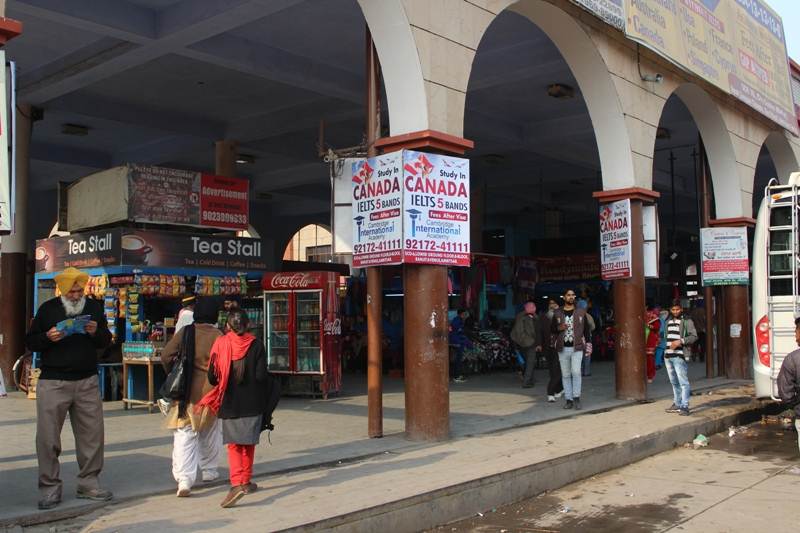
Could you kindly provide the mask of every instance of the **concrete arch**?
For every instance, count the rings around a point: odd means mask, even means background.
[[[358,0],[370,31],[380,60],[381,68],[387,99],[390,123],[390,134],[394,136],[429,129],[429,119],[426,90],[419,54],[405,10],[400,0]]]
[[[800,171],[800,150],[796,151],[796,147],[794,147],[787,137],[787,133],[782,130],[780,131],[773,131],[769,133],[763,143],[769,151],[771,157],[781,183],[787,183],[791,173]]]
[[[594,42],[577,20],[560,8],[544,0],[520,0],[510,5],[507,9],[526,18],[541,29],[556,46],[576,79],[587,107],[593,127],[599,155],[603,180],[603,189],[608,190],[649,185],[637,183],[630,139],[621,102],[615,85],[603,58]]]
[[[716,218],[733,218],[751,215],[743,209],[740,181],[740,175],[733,143],[720,109],[711,96],[698,86],[691,83],[683,83],[672,93],[684,102],[697,126],[704,143],[712,176],[716,214]]]

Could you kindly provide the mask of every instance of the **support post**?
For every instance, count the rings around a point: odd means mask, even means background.
[[[16,152],[16,189],[13,234],[0,237],[0,336],[0,369],[3,373],[6,383],[13,384],[11,373],[14,362],[25,350],[25,336],[29,314],[27,307],[27,292],[29,285],[27,272],[28,230],[27,226],[29,171],[29,151],[31,135],[31,105],[19,103],[16,112],[17,127]]]
[[[714,329],[714,299],[713,288],[709,286],[703,287],[706,330],[704,352],[705,350],[706,378],[711,379],[715,374]],[[710,174],[707,158],[702,138],[699,138],[699,151],[701,202],[702,206],[701,215],[701,227],[708,227],[711,219],[711,199],[709,182]],[[722,375],[723,369],[719,363],[718,373]],[[718,350],[722,351],[721,344],[718,342]],[[718,355],[717,360],[721,360]]]
[[[720,328],[718,330],[718,345],[720,349],[720,353],[725,355],[719,359],[719,374],[724,375],[730,379],[750,379],[751,338],[749,293],[747,285],[727,285],[722,288]],[[755,220],[748,217],[710,220],[710,227],[754,227]]]
[[[644,242],[642,208],[643,203],[653,201],[659,197],[658,193],[645,189],[633,188],[613,191],[595,192],[594,196],[602,203],[606,203],[630,198],[631,208],[631,277],[613,281],[614,313],[616,325],[615,376],[616,398],[626,400],[645,400],[647,396],[644,326],[645,302],[644,256],[643,251]]]
[[[226,177],[236,177],[237,142],[230,140],[223,140],[215,142],[215,171],[216,175]]]
[[[373,438],[383,438],[382,381],[382,342],[383,338],[382,321],[382,307],[383,299],[381,267],[368,267],[367,272],[367,362],[368,411],[368,437]],[[366,33],[366,133],[367,155],[372,158],[377,154],[376,143],[380,136],[380,68],[378,55],[368,27]]]
[[[449,368],[447,268],[442,266],[420,265],[404,265],[403,281],[405,298],[404,307],[405,389],[405,415],[406,435],[410,440],[429,441],[438,441],[447,439],[449,435]]]

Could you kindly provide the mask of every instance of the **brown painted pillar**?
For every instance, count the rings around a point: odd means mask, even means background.
[[[404,265],[403,277],[404,293],[404,353],[405,375],[405,413],[406,435],[408,439],[423,441],[439,441],[449,438],[449,400],[448,287],[446,267],[429,265]],[[405,149],[427,150],[460,155],[475,146],[471,141],[432,130],[427,130],[383,139],[375,144],[387,152]]]
[[[625,400],[643,400],[647,399],[645,343],[644,331],[645,323],[645,286],[643,256],[643,247],[644,243],[642,209],[643,202],[653,202],[660,194],[644,189],[634,188],[612,191],[595,192],[594,196],[603,204],[628,198],[631,202],[631,278],[613,280],[614,313],[616,328],[615,377],[616,397]]]
[[[27,274],[28,238],[27,224],[29,167],[29,150],[31,134],[31,106],[27,104],[18,104],[16,115],[17,122],[16,157],[16,190],[14,222],[14,234],[0,237],[0,337],[0,369],[3,373],[7,385],[12,386],[11,371],[14,362],[25,350],[24,340],[29,316],[27,305],[27,293],[29,285]]]
[[[368,437],[373,438],[383,438],[382,381],[382,364],[383,360],[382,347],[383,338],[382,315],[383,292],[382,287],[382,272],[380,267],[369,267],[367,271],[367,373],[368,403]],[[377,155],[376,143],[380,137],[380,67],[378,55],[372,39],[370,29],[366,28],[366,100],[365,104],[367,155],[372,158]]]
[[[750,363],[752,356],[749,294],[748,285],[729,285],[721,288],[722,297],[720,302],[721,312],[721,323],[718,332],[718,344],[720,353],[718,373],[732,379],[747,379],[751,378]],[[711,220],[709,224],[713,227],[752,227],[756,224],[754,219],[747,217]]]
[[[226,140],[222,140],[215,143],[215,174],[224,177],[236,177],[236,172],[237,145],[236,141]]]

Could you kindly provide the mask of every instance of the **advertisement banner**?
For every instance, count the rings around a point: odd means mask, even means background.
[[[403,151],[403,184],[404,194],[403,263],[463,266],[470,266],[470,196],[469,159],[410,151]]]
[[[37,240],[34,255],[36,272],[53,272],[62,270],[67,267],[82,268],[89,268],[120,265],[122,229],[116,228],[84,233],[78,233],[68,236],[41,240]]]
[[[629,198],[606,204],[602,204],[599,211],[600,231],[600,259],[602,280],[609,280],[631,278],[631,206]]]
[[[798,134],[798,127],[792,98],[783,24],[780,17],[762,0],[625,0],[627,16],[625,28],[626,35],[739,99],[760,113],[793,133]]]
[[[245,179],[224,177],[183,170],[151,166],[130,165],[128,177],[128,220],[140,222],[187,225],[231,229],[247,229],[249,222],[249,182]]]
[[[733,228],[701,228],[702,274],[702,286],[735,285],[749,285],[749,263],[747,229],[743,227]]]
[[[620,30],[624,30],[625,26],[625,16],[623,0],[572,0],[573,3],[577,4],[593,14],[608,24]]]
[[[352,199],[353,267],[358,268],[373,266],[400,264],[402,260],[402,241],[403,233],[402,200],[403,156],[402,152],[394,152],[389,154],[353,162],[351,167]]]
[[[11,233],[12,230],[10,186],[10,176],[8,160],[9,152],[6,148],[0,151],[0,235]],[[8,100],[6,97],[7,92],[5,51],[0,50],[0,90],[0,123],[0,146],[5,147],[9,147],[9,134],[10,122],[8,116]]]
[[[266,270],[266,264],[262,257],[261,240],[230,237],[223,237],[185,233],[115,228],[101,231],[76,234],[37,241],[35,251],[35,272],[53,272],[62,270],[67,267],[84,268],[115,266],[191,268],[210,270]]]

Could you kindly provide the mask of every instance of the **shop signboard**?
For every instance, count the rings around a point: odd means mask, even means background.
[[[53,272],[62,270],[67,267],[85,268],[116,266],[240,270],[266,270],[266,264],[262,257],[261,241],[257,239],[226,237],[189,233],[114,228],[105,230],[75,234],[37,241],[35,251],[35,272]]]
[[[187,225],[233,229],[247,229],[249,222],[249,181],[244,179],[217,176],[190,171],[151,166],[131,165],[128,175],[129,199],[128,204],[129,220],[142,222]]]
[[[625,14],[623,0],[572,0],[573,3],[577,4],[593,14],[608,24],[620,30],[624,30],[625,26]]]
[[[600,279],[601,275],[599,258],[597,254],[579,254],[572,255],[545,257],[537,257],[536,262],[538,273],[538,281],[544,282]]]
[[[8,161],[8,150],[4,149],[0,151],[0,235],[11,233],[13,228],[10,189],[10,175]],[[0,125],[0,146],[9,147],[9,136],[8,103],[6,85],[5,51],[0,50],[0,83]]]
[[[82,268],[89,268],[119,265],[121,252],[121,230],[117,228],[104,230],[82,233],[36,241],[34,256],[36,272],[50,272],[62,270],[67,267]]]
[[[632,274],[631,261],[631,209],[630,198],[614,202],[602,204],[600,208],[599,220],[600,224],[600,259],[602,280],[608,280],[630,278]]]
[[[625,28],[626,35],[742,101],[766,117],[797,135],[798,127],[791,90],[783,24],[780,17],[762,0],[625,0],[627,17]]]
[[[469,163],[467,159],[410,151],[399,151],[353,163],[352,170],[353,267],[361,267],[407,263],[452,266],[470,266],[470,230]]]
[[[743,227],[723,228],[701,228],[702,274],[702,286],[737,285],[749,285],[749,263],[747,229]]]

